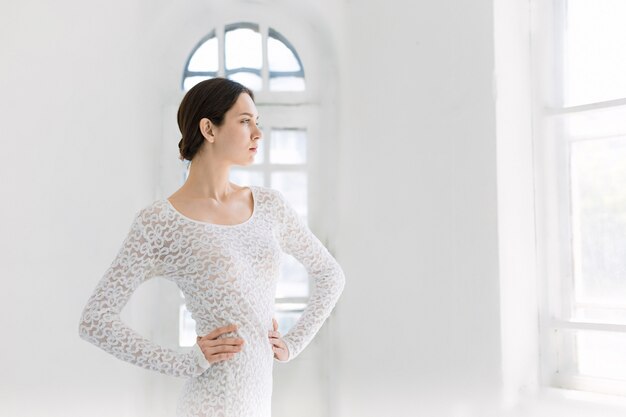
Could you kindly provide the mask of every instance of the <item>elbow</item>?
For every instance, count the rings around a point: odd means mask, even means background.
[[[85,310],[81,315],[78,325],[78,334],[80,338],[84,340],[88,340],[89,330],[92,326],[92,321],[88,320]]]
[[[102,333],[101,327],[102,323],[99,318],[100,316],[97,311],[89,307],[85,307],[80,317],[78,325],[78,333],[79,337],[91,343],[95,340],[94,336]]]
[[[342,270],[341,274],[340,285],[340,293],[342,293],[345,287],[345,275]]]
[[[337,263],[335,270],[335,278],[336,276],[335,285],[335,291],[337,300],[342,293],[344,289],[345,285],[345,275],[343,269]]]

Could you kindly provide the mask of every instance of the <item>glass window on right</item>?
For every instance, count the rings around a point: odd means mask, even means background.
[[[537,232],[541,277],[542,376],[549,386],[626,396],[626,23],[626,0],[555,0],[536,23],[532,45],[535,111],[533,116],[536,181]]]

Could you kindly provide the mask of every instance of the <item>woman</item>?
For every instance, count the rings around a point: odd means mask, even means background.
[[[262,134],[257,125],[258,118],[252,91],[236,82],[221,77],[200,82],[186,93],[178,112],[178,123],[183,136],[179,144],[180,158],[191,161],[189,176],[184,185],[167,199],[157,200],[137,213],[119,252],[90,297],[81,316],[79,333],[82,338],[125,361],[169,375],[187,378],[177,405],[177,416],[271,417],[272,372],[274,360],[287,363],[297,357],[313,338],[331,312],[344,288],[345,277],[339,264],[300,218],[281,192],[268,187],[256,186],[243,187],[229,182],[229,170],[232,165],[250,165]],[[160,346],[144,338],[120,320],[120,312],[136,288],[144,281],[159,275],[176,283],[185,296],[187,306],[196,322],[197,342],[189,352],[183,353]],[[309,302],[300,318],[282,338],[273,317],[276,284],[283,252],[292,255],[305,266],[313,284]]]

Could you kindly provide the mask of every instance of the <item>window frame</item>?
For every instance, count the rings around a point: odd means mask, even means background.
[[[626,106],[626,98],[564,107],[562,78],[565,68],[564,59],[565,53],[564,42],[567,7],[567,0],[555,0],[548,2],[534,0],[532,4],[531,23],[531,62],[533,77],[533,134],[535,169],[536,233],[539,284],[540,378],[542,386],[623,396],[626,392],[626,381],[580,375],[567,365],[575,363],[576,355],[574,344],[566,341],[573,332],[587,330],[621,334],[626,333],[626,325],[604,322],[588,322],[571,319],[574,306],[574,258],[571,191],[571,180],[569,168],[569,145],[574,141],[567,137],[563,119],[569,115]]]
[[[295,97],[300,102],[309,86],[303,91],[273,91],[269,90],[270,79],[275,77],[294,76],[301,77],[306,82],[304,67],[300,54],[288,39],[274,28],[264,24],[247,21],[241,21],[222,25],[212,30],[195,44],[188,56],[184,68],[180,86],[181,90],[185,90],[184,83],[186,78],[194,76],[225,77],[238,72],[248,72],[260,76],[262,80],[262,87],[260,91],[255,91],[255,96],[261,96],[266,99],[273,98],[280,102],[289,101]],[[258,31],[261,36],[262,52],[262,69],[242,67],[227,69],[225,65],[226,58],[225,51],[225,36],[228,31],[245,28]],[[292,52],[300,67],[299,71],[269,71],[268,46],[269,36],[281,42]],[[217,38],[218,60],[218,71],[190,71],[188,67],[195,53],[204,43],[213,38]],[[264,96],[269,94],[269,98]]]

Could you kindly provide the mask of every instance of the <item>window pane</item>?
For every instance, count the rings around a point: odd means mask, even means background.
[[[300,164],[306,162],[306,149],[307,145],[306,136],[306,130],[302,129],[271,129],[271,140],[270,163]]]
[[[572,138],[580,138],[601,137],[622,135],[626,134],[626,106],[619,106],[610,108],[566,114],[561,116],[565,121],[567,127],[568,135]]]
[[[272,91],[305,91],[305,83],[302,77],[289,76],[281,77],[273,77],[269,79],[269,89]]]
[[[308,275],[304,266],[291,255],[285,254],[284,260],[281,264],[280,275],[279,280],[277,284],[276,297],[280,298],[287,297],[308,297],[309,291]]]
[[[213,37],[202,44],[194,53],[190,60],[188,68],[189,71],[206,72],[218,72],[218,49],[217,38]]]
[[[624,22],[626,18],[626,2],[622,0],[568,0],[567,5],[567,15],[565,39],[564,89],[565,103],[568,106],[626,97],[626,28]]]
[[[281,41],[270,36],[268,39],[268,55],[269,71],[297,71],[301,70],[301,67],[293,52]]]
[[[626,270],[626,136],[612,138],[577,141],[571,144],[571,184],[575,295],[577,301],[604,304],[626,304],[626,280],[623,275]]]
[[[297,304],[277,303],[275,306],[275,310],[276,312],[275,317],[278,323],[278,331],[283,335],[289,331],[302,314],[302,310],[305,308],[305,304]]]
[[[578,373],[582,375],[626,380],[626,358],[623,353],[626,352],[626,334],[595,331],[577,331],[575,334],[575,349],[578,359]]]
[[[607,303],[598,304],[584,303],[576,303],[572,319],[576,321],[581,321],[595,323],[606,323],[626,325],[626,302],[622,301],[620,304],[610,305]]]
[[[302,217],[305,221],[308,214],[307,205],[307,177],[305,172],[279,171],[271,173],[271,187],[281,191],[294,208]]]
[[[226,32],[225,37],[225,61],[226,69],[235,69],[243,67],[261,69],[262,65],[262,39],[259,32],[249,28],[238,28]]]
[[[195,330],[196,323],[191,314],[184,304],[180,306],[179,319],[179,346],[193,346],[196,342],[197,334]]]
[[[262,79],[259,75],[248,72],[239,72],[228,75],[228,78],[238,82],[251,89],[252,90],[257,91],[262,89]]]
[[[186,77],[184,80],[183,86],[185,91],[187,91],[200,82],[204,80],[210,79],[214,77],[206,76],[192,76],[190,77]]]

